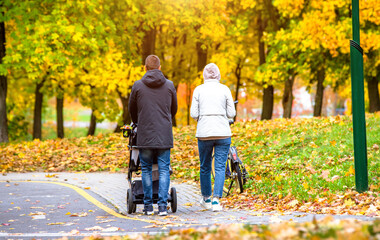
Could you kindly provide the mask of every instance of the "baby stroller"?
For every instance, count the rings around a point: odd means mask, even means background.
[[[133,122],[130,126],[126,125],[122,126],[123,133],[123,137],[129,138],[129,142],[128,146],[130,153],[129,165],[128,170],[128,178],[129,188],[127,191],[127,198],[126,196],[128,214],[136,213],[136,204],[143,204],[144,193],[141,178],[132,179],[140,174],[141,167],[139,157],[139,151],[136,147],[137,131],[137,126]],[[157,160],[154,160],[152,170],[153,196],[153,203],[157,204],[158,200],[159,180],[159,174]],[[174,214],[177,209],[177,198],[176,189],[171,186],[170,191],[168,198],[168,202],[170,203],[171,210]],[[171,168],[170,169],[170,173],[172,173]]]

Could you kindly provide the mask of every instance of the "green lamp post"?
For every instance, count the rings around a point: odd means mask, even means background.
[[[353,128],[354,148],[355,174],[356,190],[359,192],[363,192],[368,190],[368,180],[367,157],[366,127],[365,118],[364,95],[363,59],[363,50],[360,46],[360,33],[359,10],[359,0],[352,0],[352,18],[353,36],[353,40],[350,40],[351,64],[351,75],[352,97]]]

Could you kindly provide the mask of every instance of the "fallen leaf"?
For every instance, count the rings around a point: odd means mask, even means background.
[[[329,170],[323,170],[321,176],[323,179],[328,180],[329,180],[329,176],[330,172]]]
[[[84,213],[74,213],[69,216],[71,217],[84,217],[88,215],[86,212],[82,212]],[[66,215],[68,215],[67,213]]]
[[[331,179],[332,182],[340,178],[340,176],[336,175],[334,175]]]
[[[93,226],[95,227],[85,228],[86,231],[101,231],[105,228],[103,228],[99,226]]]
[[[356,205],[355,202],[350,199],[344,201],[344,205],[348,207],[352,207],[352,206]]]
[[[287,204],[288,206],[292,207],[296,206],[299,202],[298,200],[293,200]]]
[[[71,235],[75,235],[80,234],[80,231],[75,229],[75,230],[70,231],[68,234]]]
[[[141,228],[147,229],[145,228],[158,228],[161,226],[154,224],[150,225],[148,225]]]
[[[354,175],[355,174],[355,170],[353,166],[351,165],[348,171],[348,172],[345,173],[345,177],[346,176]]]
[[[46,174],[45,177],[50,178],[57,177],[57,174]]]
[[[115,232],[120,230],[120,228],[116,227],[108,227],[110,228],[106,228],[101,231],[105,232]]]
[[[29,216],[40,215],[46,215],[46,213],[42,212],[37,212],[33,213],[33,212],[29,214]]]
[[[111,219],[107,220],[104,220],[96,222],[99,224],[102,223],[106,223],[115,221],[117,220]]]
[[[67,223],[63,222],[58,222],[54,223],[49,223],[46,225],[64,225]]]

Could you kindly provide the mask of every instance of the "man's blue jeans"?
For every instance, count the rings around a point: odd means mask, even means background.
[[[146,207],[153,204],[153,194],[152,171],[152,167],[154,159],[157,159],[158,166],[159,172],[159,179],[158,206],[167,207],[168,194],[170,183],[170,174],[169,170],[170,164],[170,149],[139,149],[139,155],[141,164],[142,174],[142,180],[144,195],[144,206]]]
[[[231,142],[231,137],[225,139],[209,140],[198,140],[198,145],[200,160],[200,174],[201,192],[203,197],[210,197],[212,194],[211,178],[212,158],[212,154],[214,149],[215,167],[215,171],[214,192],[213,197],[222,197],[225,178],[225,170],[229,149]]]

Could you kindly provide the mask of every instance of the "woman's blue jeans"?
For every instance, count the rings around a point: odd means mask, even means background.
[[[159,173],[159,177],[158,206],[167,207],[168,194],[170,183],[170,173],[169,169],[170,165],[170,149],[139,149],[139,155],[141,164],[142,174],[142,180],[144,195],[144,206],[147,207],[153,204],[153,193],[152,172],[152,168],[154,159],[157,159]]]
[[[201,192],[203,197],[210,197],[212,194],[211,178],[212,162],[212,155],[214,150],[215,166],[215,173],[214,190],[213,197],[222,197],[225,178],[225,170],[229,149],[231,142],[231,137],[225,139],[209,140],[198,140],[198,145],[200,160],[200,174]]]

